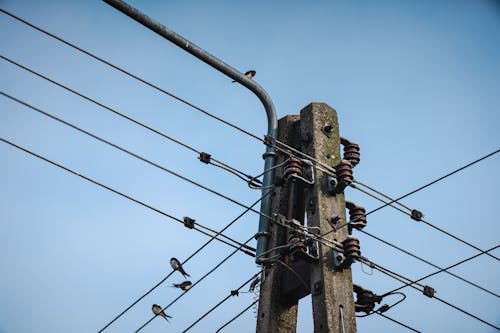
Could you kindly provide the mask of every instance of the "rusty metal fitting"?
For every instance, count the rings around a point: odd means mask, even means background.
[[[359,285],[353,284],[353,290],[356,295],[355,308],[355,312],[364,312],[368,314],[372,312],[375,306],[375,303],[379,303],[383,300],[383,296],[377,295],[370,290],[365,289]],[[381,309],[385,306],[385,304]]]
[[[348,236],[342,243],[344,251],[343,253],[345,257],[343,264],[343,267],[346,268],[350,267],[353,262],[361,255],[360,244],[359,239],[352,237]]]
[[[435,293],[436,293],[435,289],[427,285],[425,285],[423,290],[423,294],[428,297],[430,298],[434,297]]]
[[[351,234],[353,229],[361,230],[362,229],[367,225],[366,212],[365,208],[360,206],[358,206],[351,202],[347,201],[346,202],[346,208],[348,209],[349,213],[350,221],[348,225],[348,230],[349,234]]]
[[[206,164],[209,164],[211,161],[211,155],[207,153],[204,152],[200,152],[199,159],[202,162]]]
[[[302,161],[298,159],[294,158],[290,158],[285,165],[283,174],[285,179],[289,179],[292,176],[297,176],[302,177],[303,175]]]
[[[414,208],[411,212],[411,218],[417,221],[422,221],[423,215],[423,213],[415,209]]]
[[[344,184],[344,188],[353,182],[353,178],[352,165],[348,160],[341,160],[335,167],[337,178],[338,184],[342,183]]]
[[[184,226],[188,228],[193,229],[195,225],[195,220],[189,217],[184,217],[183,220]]]
[[[360,161],[360,149],[358,144],[352,143],[348,143],[344,145],[344,153],[343,158],[346,160],[350,161],[352,165],[352,167],[355,167]]]

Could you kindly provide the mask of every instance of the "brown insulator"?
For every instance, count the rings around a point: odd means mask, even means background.
[[[339,183],[341,182],[347,185],[351,184],[353,180],[352,164],[347,160],[341,160],[335,167],[336,172],[337,176],[337,180]]]
[[[290,158],[285,165],[283,175],[284,173],[284,178],[287,179],[291,176],[294,175],[302,177],[303,174],[302,161],[298,159],[294,158]]]
[[[351,234],[353,228],[354,229],[360,230],[362,229],[367,225],[366,212],[365,208],[354,204],[349,202],[349,204],[348,205],[346,201],[346,206],[349,211],[349,217],[350,221],[348,225],[349,234]]]
[[[360,150],[359,145],[358,145],[354,143],[349,143],[345,145],[344,146],[344,153],[343,158],[346,160],[350,161],[352,165],[352,167],[355,167],[360,161]]]
[[[345,258],[344,263],[344,267],[350,267],[353,262],[361,255],[359,240],[356,238],[348,236],[342,243],[344,251],[343,253]]]

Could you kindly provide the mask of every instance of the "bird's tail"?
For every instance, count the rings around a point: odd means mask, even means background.
[[[233,79],[232,83],[236,83],[235,79],[234,81]]]

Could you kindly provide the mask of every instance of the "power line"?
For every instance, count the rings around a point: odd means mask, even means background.
[[[445,271],[455,267],[469,261],[489,252],[493,251],[499,247],[500,247],[500,245],[497,245],[487,250],[482,251],[482,252],[462,260],[452,265],[442,268],[435,272],[429,274],[417,280],[413,281],[412,281],[406,285],[398,288],[392,291],[393,292],[401,289],[407,286],[418,282]]]
[[[353,183],[360,185],[386,198],[386,199],[393,200],[393,198],[392,198],[380,191],[371,186],[368,185],[363,182],[362,182],[357,179],[353,179]],[[411,210],[413,209],[403,204],[398,201],[395,201],[394,203],[405,209],[409,211],[413,211]],[[355,186],[351,186],[351,187],[356,188]]]
[[[194,283],[191,287],[191,288],[181,294],[166,306],[162,308],[162,311],[164,311],[168,308],[174,304],[188,292],[190,291],[197,285],[216,270],[230,258],[235,254],[237,253],[239,249],[236,249],[227,256],[222,260],[214,267]],[[155,315],[147,321],[134,332],[135,333],[139,332],[140,331],[145,327],[153,320],[158,316],[156,315]],[[244,243],[242,244],[246,244],[251,241],[254,237],[252,236]]]
[[[474,245],[469,242],[464,240],[437,226],[423,219],[421,219],[421,223],[422,222],[434,229],[444,234],[448,235],[448,236],[457,240],[462,243],[467,245],[472,248],[473,248],[482,253],[484,253],[484,251],[480,248]],[[500,260],[499,258],[491,254],[487,253],[485,254],[497,260]]]
[[[223,325],[219,328],[217,329],[216,333],[220,332],[221,330],[230,324],[235,320],[239,318],[242,315],[256,304],[259,300],[257,299],[252,303],[236,315]]]
[[[447,178],[465,169],[498,153],[500,149],[494,151],[471,162],[455,170],[450,172],[445,175],[434,180],[418,188],[399,197],[390,201],[390,202],[383,205],[373,210],[366,214],[367,215],[375,212],[385,207],[402,199],[412,195],[426,188]]]
[[[213,236],[199,248],[195,251],[186,259],[180,264],[183,265],[204,249],[207,246],[219,235],[227,229],[242,217],[249,211],[249,208],[253,207],[259,203],[266,196],[270,195],[274,190],[274,188],[266,193],[260,198],[251,205],[244,211],[231,221],[215,235]],[[128,311],[134,306],[167,280],[175,271],[174,270],[166,276],[145,293],[136,300],[118,315],[114,318],[102,328],[99,332],[100,333],[102,332],[111,325]]]
[[[51,164],[81,178],[86,180],[93,184],[110,191],[151,210],[177,222],[184,224],[184,221],[165,212],[130,196],[126,194],[101,183],[93,179],[83,175],[77,172],[40,155],[20,146],[15,144],[12,142],[0,137],[0,141],[1,141],[28,154]],[[225,235],[223,237],[232,241],[238,245],[235,245],[216,237],[218,241],[235,248],[240,251],[250,256],[255,256],[254,254],[246,250],[240,249],[245,245]],[[213,235],[201,229],[213,230],[204,226],[199,223],[195,222],[193,229],[212,238]],[[195,226],[201,227],[199,229]]]
[[[120,67],[109,62],[78,46],[23,19],[1,8],[0,7],[0,12],[48,36],[57,40],[70,47],[91,57],[96,60],[113,68],[132,78],[133,78],[148,86],[173,98],[208,116],[221,122],[261,142],[266,143],[263,139],[221,118],[216,116],[201,108],[171,93]],[[288,149],[288,153],[297,154],[303,156],[327,169],[330,173],[334,172],[333,168],[294,148],[284,143],[274,139],[273,147],[284,152]],[[500,149],[493,153],[469,164],[417,189],[399,198],[392,201],[391,203],[398,201],[450,176],[455,173],[460,171],[500,151]],[[375,211],[381,209],[388,205],[384,205],[376,209]]]
[[[136,80],[160,92],[167,95],[180,102],[204,114],[237,130],[262,142],[262,139],[242,128],[214,115],[209,112],[166,90],[114,64],[70,42],[31,23],[1,8],[0,11],[1,12],[30,27],[50,37],[55,39],[72,48],[87,55],[96,60],[111,67]]]
[[[185,143],[149,126],[106,105],[90,97],[40,73],[13,60],[5,56],[0,54],[0,58],[18,67],[53,84],[70,92],[111,112],[156,134],[200,155],[203,152]],[[229,165],[210,156],[211,164],[219,167],[234,174],[244,180],[246,181],[255,178]]]
[[[420,187],[410,192],[395,199],[393,199],[389,202],[385,202],[384,205],[378,207],[366,213],[365,216],[369,215],[390,205],[417,192],[438,182],[450,176],[471,166],[496,154],[500,151],[498,148],[497,150],[477,159],[472,162],[453,171],[443,176]],[[323,235],[324,236],[341,228],[348,225],[348,224],[357,220],[356,218],[355,220],[347,222],[328,232]]]
[[[404,210],[391,204],[377,196],[363,189],[356,185],[356,184],[353,183],[349,185],[349,186],[381,202],[386,203],[391,207],[401,212],[402,213],[411,217],[411,213]],[[351,222],[350,220],[349,223]]]
[[[423,221],[426,223],[428,222]],[[478,250],[480,250],[479,248]],[[3,11],[3,10],[2,9],[2,11]]]
[[[1,91],[0,94],[21,104],[52,119],[62,123],[101,142],[111,146],[146,163],[151,165],[175,176],[181,179],[229,201],[244,208],[249,208],[242,203],[219,192],[190,179],[176,172],[158,164],[130,151],[96,135],[66,121],[50,114],[21,100],[14,97]],[[267,217],[271,223],[275,223],[289,229],[294,230],[292,226],[281,222],[270,216],[264,214],[250,207],[250,212],[251,211],[259,215],[262,215]],[[336,245],[329,240],[319,235],[315,235],[307,230],[303,230],[309,237],[327,246],[332,247],[332,245],[328,245],[324,242],[332,243],[334,248]],[[216,232],[215,231],[205,226],[199,225],[203,228],[212,232]],[[228,236],[222,236],[226,238]],[[251,250],[255,250],[252,247]]]
[[[207,316],[209,314],[225,302],[230,298],[234,296],[238,296],[238,294],[239,290],[256,278],[260,273],[261,272],[259,272],[255,274],[249,279],[242,284],[236,289],[231,291],[228,296],[227,296],[211,308],[204,314],[194,321],[192,324],[182,331],[182,333],[184,333],[188,331]]]
[[[8,94],[4,92],[0,91],[0,94],[21,104],[52,119],[57,121],[63,124],[89,136],[101,142],[111,146],[127,154],[144,162],[170,174],[194,185],[233,203],[244,208],[248,208],[246,205],[217,191],[212,189],[176,172],[156,163],[145,158],[122,147],[98,136],[75,125],[42,110]],[[251,209],[254,213],[261,214],[260,212],[253,209]]]
[[[408,213],[397,207],[396,207],[382,199],[352,184],[350,186],[368,195],[373,198],[386,204],[408,216],[412,217],[415,221],[422,222],[440,232],[466,245],[479,251],[483,251],[482,249],[459,237],[443,229],[436,226],[420,217],[416,218],[413,217],[412,213]],[[487,253],[487,255],[499,261],[499,258],[491,254]],[[366,216],[375,211],[374,209],[373,211],[366,213],[365,216]],[[392,200],[391,198],[386,195],[382,194],[383,196]],[[375,190],[377,194],[381,192]],[[411,210],[411,209],[403,205],[406,208]],[[349,221],[348,224],[354,221]]]
[[[439,270],[420,279],[412,281],[412,280],[379,265],[368,259],[364,257],[360,256],[358,260],[383,273],[405,284],[401,287],[395,289],[387,293],[391,293],[397,291],[408,286],[417,290],[425,294],[425,286],[421,289],[413,285],[415,284],[422,286],[418,282],[431,276],[435,275],[444,271],[444,269]],[[457,310],[462,313],[483,323],[500,331],[500,328],[489,322],[469,312],[438,297],[433,295],[427,296],[441,302]],[[495,246],[497,247],[492,248],[474,256],[463,260],[457,263],[446,268],[447,269],[454,267],[479,256],[485,253],[493,250],[499,247],[500,245]]]
[[[5,10],[0,8],[0,12],[1,12],[22,23],[50,37],[55,39],[72,48],[87,55],[100,62],[107,65],[140,82],[162,93],[167,95],[184,104],[206,115],[245,134],[267,145],[266,140],[265,140],[256,135],[213,114],[191,103],[140,77],[114,64],[76,45],[25,20]],[[314,162],[317,166],[321,166],[323,170],[327,170],[330,174],[336,172],[333,168],[318,160],[286,144],[275,139],[272,139],[273,143],[272,146],[277,149],[287,154],[294,155],[300,155]]]
[[[391,200],[388,202],[369,193],[369,195],[384,203],[384,205],[378,207],[364,214],[365,217],[387,206],[390,206],[410,216],[413,216],[391,205],[392,204],[427,187],[440,181],[452,175],[473,165],[494,155],[500,151],[499,149],[482,157],[439,178],[429,183],[398,198],[394,199],[390,199],[390,197],[383,195]],[[447,231],[434,225],[427,221],[421,218],[417,220],[424,223],[438,231],[439,231],[472,248],[478,251],[483,252],[483,250],[467,241],[464,240],[459,237],[454,235]],[[325,236],[340,229],[341,228],[346,226],[353,222],[358,221],[361,216],[342,224],[323,234],[322,236]],[[487,253],[485,254],[497,260],[500,260],[499,258],[491,254]],[[355,188],[365,193],[368,193],[365,191],[360,189],[359,187],[353,186]]]
[[[102,138],[77,126],[50,114],[21,100],[14,97],[1,91],[0,94],[17,102],[26,106],[27,107],[63,124],[83,133],[99,141],[109,145],[119,150],[140,160],[175,176],[181,179],[229,201],[244,208],[248,208],[246,205],[217,191],[207,187],[180,174],[156,163],[149,160],[124,148]],[[294,228],[289,225],[285,224],[252,208],[250,210],[256,214],[266,216],[271,223],[275,223],[287,228],[292,229]],[[323,242],[327,241],[331,243],[331,241],[320,236],[312,234],[307,231],[310,237],[315,240],[322,240],[324,245],[327,245]],[[199,225],[210,231],[215,232],[207,227]]]
[[[406,324],[403,323],[388,316],[382,313],[378,312],[375,312],[382,317],[383,317],[393,322],[410,330],[414,332],[421,333],[423,333],[422,332],[415,329]]]
[[[406,254],[433,267],[438,269],[442,269],[442,268],[436,265],[431,262],[420,257],[408,251],[389,242],[383,239],[365,231],[366,230],[358,230],[361,232],[372,238],[373,238],[385,244]],[[456,274],[443,268],[443,272],[448,274],[479,289],[492,295],[498,297],[500,297],[499,295],[481,286],[462,277]]]

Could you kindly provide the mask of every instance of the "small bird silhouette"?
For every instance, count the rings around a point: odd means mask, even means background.
[[[254,70],[248,70],[244,75],[250,79],[251,79],[256,75],[256,71]],[[234,83],[237,81],[232,81],[232,83]]]
[[[191,281],[185,281],[179,284],[173,284],[173,287],[178,288],[184,291],[185,291],[189,290],[192,286],[192,285]]]
[[[170,259],[170,264],[172,268],[173,269],[179,271],[185,277],[190,277],[190,275],[186,273],[178,259],[177,259],[173,257],[173,258]]]
[[[166,314],[162,309],[162,307],[156,304],[153,304],[152,306],[152,310],[154,314],[163,317],[167,322],[169,321],[168,318],[172,318],[172,317]]]

